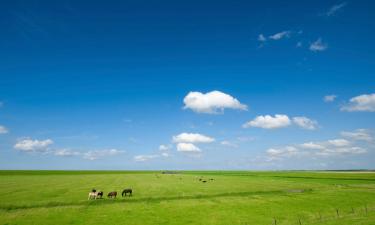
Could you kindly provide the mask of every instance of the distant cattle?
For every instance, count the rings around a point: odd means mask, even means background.
[[[102,192],[104,191],[98,191],[97,194],[97,198],[101,198],[100,199],[102,198],[104,193]]]
[[[132,189],[128,188],[126,190],[125,188],[122,192],[122,197],[126,196],[128,192],[130,197],[131,195],[132,197]]]
[[[208,181],[204,180],[201,182],[205,183]]]
[[[117,194],[117,192],[115,191],[111,192],[109,192],[107,196],[109,198],[116,198]]]
[[[97,194],[99,193],[96,192],[89,192],[88,196],[88,200],[92,199],[96,199],[97,198]]]

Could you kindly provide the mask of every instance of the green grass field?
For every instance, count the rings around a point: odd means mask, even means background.
[[[285,224],[375,224],[375,173],[333,172],[267,172],[215,171],[209,172],[187,171],[176,174],[162,174],[158,171],[42,171],[0,171],[0,224],[140,224],[254,224],[258,225]],[[87,200],[88,192],[93,188],[104,191],[105,196],[110,190],[119,192],[126,187],[133,188],[133,197],[96,200]],[[208,180],[206,183],[199,182],[199,177]]]

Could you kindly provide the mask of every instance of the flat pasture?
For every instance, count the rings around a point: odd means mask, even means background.
[[[180,171],[164,174],[160,171],[0,171],[0,224],[137,224],[142,225],[153,224],[253,224],[257,225],[308,224],[361,224],[365,225],[375,224],[375,172],[288,171],[266,172],[242,171]],[[93,189],[104,191],[104,199],[88,200],[88,193]],[[121,197],[121,191],[125,188],[133,189],[133,197]],[[107,193],[111,191],[115,191],[119,193],[116,199],[107,199]]]

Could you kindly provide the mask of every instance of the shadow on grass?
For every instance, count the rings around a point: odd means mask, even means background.
[[[114,199],[105,199],[89,200],[74,202],[50,202],[41,204],[25,205],[0,205],[0,210],[4,210],[7,211],[23,209],[44,208],[64,207],[75,206],[89,206],[102,205],[115,204],[140,203],[144,202],[153,203],[164,201],[186,200],[205,199],[211,199],[223,197],[242,197],[262,195],[285,195],[298,194],[312,192],[312,189],[301,189],[297,191],[286,190],[268,191],[244,192],[233,192],[221,193],[209,195],[201,195],[181,196],[159,197],[137,198],[133,198],[129,197]]]

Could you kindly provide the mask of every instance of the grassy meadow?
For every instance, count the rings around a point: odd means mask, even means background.
[[[349,224],[364,225],[375,224],[375,173],[367,172],[253,172],[239,171],[182,171],[176,174],[163,174],[159,171],[0,171],[0,224],[136,224],[140,225],[169,224],[252,224],[260,225],[283,224]],[[87,200],[88,192],[93,188],[104,191],[105,199]],[[129,187],[133,189],[133,197],[121,198],[121,190]],[[117,199],[107,199],[106,194],[111,191],[120,192]],[[206,183],[199,181],[201,177]]]

